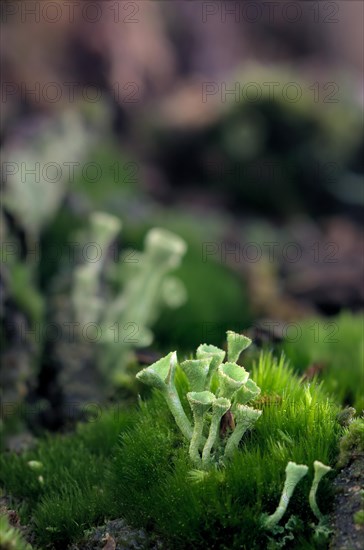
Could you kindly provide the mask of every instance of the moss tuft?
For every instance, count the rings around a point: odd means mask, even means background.
[[[340,442],[340,452],[338,462],[338,467],[343,467],[349,464],[351,461],[353,459],[360,455],[364,455],[364,418],[358,418],[353,420],[350,425],[346,428],[343,436]]]

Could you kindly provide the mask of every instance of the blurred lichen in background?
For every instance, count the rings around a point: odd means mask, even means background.
[[[98,326],[101,334],[102,351],[99,360],[106,377],[115,384],[127,385],[129,379],[125,369],[133,360],[132,348],[152,345],[153,335],[150,329],[157,318],[161,308],[165,306],[175,309],[181,306],[187,299],[185,288],[178,278],[168,274],[179,267],[186,250],[186,243],[175,234],[159,228],[152,229],[146,234],[144,251],[126,250],[120,255],[119,260],[112,263],[107,273],[103,270],[104,264],[103,258],[107,258],[107,248],[120,230],[121,224],[118,219],[104,213],[94,213],[91,217],[90,242],[96,243],[100,248],[100,259],[76,267],[72,292],[72,298],[75,315],[81,332],[87,324]],[[108,281],[111,288],[101,291],[101,280],[102,270],[104,280]]]

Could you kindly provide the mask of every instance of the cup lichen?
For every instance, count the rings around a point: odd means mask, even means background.
[[[308,466],[301,464],[296,464],[295,462],[289,461],[285,470],[286,476],[284,486],[278,506],[273,514],[265,518],[264,524],[267,529],[271,529],[279,523],[286,511],[291,497],[297,485],[300,481],[308,472]]]
[[[261,392],[254,382],[249,380],[249,373],[241,366],[231,361],[224,363],[225,351],[205,343],[197,348],[196,358],[183,361],[179,366],[188,379],[190,391],[185,394],[193,412],[193,428],[191,425],[182,406],[174,381],[178,362],[176,352],[171,353],[156,363],[144,369],[136,375],[139,380],[161,391],[182,433],[190,443],[189,452],[193,464],[205,470],[233,456],[245,432],[253,426],[263,412],[245,405]],[[228,356],[238,358],[240,354],[251,342],[247,337],[228,331]],[[232,429],[225,435],[220,428],[222,420],[227,413],[236,421],[236,427],[232,421]],[[212,381],[216,372],[217,387],[213,392]],[[173,366],[167,366],[173,362]]]
[[[324,517],[319,508],[316,499],[316,495],[319,484],[321,480],[328,472],[332,470],[331,467],[328,466],[319,461],[315,460],[314,463],[314,470],[315,472],[313,482],[310,490],[309,497],[309,503],[312,510],[317,519],[321,522],[323,521]]]

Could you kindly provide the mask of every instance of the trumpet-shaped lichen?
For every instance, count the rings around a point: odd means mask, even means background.
[[[291,461],[287,463],[286,471],[286,478],[278,507],[272,515],[268,516],[263,515],[263,523],[265,527],[272,530],[279,523],[286,511],[290,500],[297,485],[306,474],[308,471],[308,466],[303,464],[297,464]],[[318,508],[316,497],[318,486],[321,480],[332,469],[319,461],[315,460],[314,463],[314,472],[315,472],[309,495],[309,503],[312,511],[319,521],[319,528],[325,529],[325,517]]]
[[[269,529],[273,528],[281,520],[287,509],[291,497],[298,483],[308,472],[308,466],[301,464],[296,464],[295,462],[289,461],[286,468],[286,477],[283,489],[279,503],[274,513],[266,518],[264,522],[265,526]]]
[[[317,490],[319,483],[324,476],[330,471],[331,471],[331,467],[325,465],[321,462],[316,460],[314,463],[314,469],[315,473],[312,485],[310,491],[309,496],[309,500],[310,506],[313,512],[317,519],[321,522],[325,519],[319,508],[316,499]]]
[[[190,443],[189,453],[192,461],[198,466],[201,460],[199,452],[203,436],[203,432],[206,415],[215,400],[215,395],[208,391],[204,391],[200,392],[190,392],[186,394],[193,413],[194,424],[193,431]]]
[[[186,251],[186,244],[180,237],[164,229],[154,228],[146,234],[144,252],[129,251],[124,254],[117,263],[110,267],[106,264],[108,248],[121,230],[121,223],[116,217],[103,213],[93,213],[90,222],[90,240],[97,244],[101,252],[99,260],[78,266],[75,271],[72,298],[75,315],[81,331],[88,323],[97,324],[101,335],[100,341],[103,345],[101,364],[108,377],[111,372],[114,383],[121,384],[128,383],[128,377],[125,372],[125,367],[133,358],[133,348],[150,345],[153,339],[151,327],[158,317],[160,308],[164,305],[170,308],[178,308],[186,299],[186,293],[183,284],[178,278],[170,276],[170,272],[179,266]],[[105,280],[109,280],[117,292],[102,293],[102,276],[105,272]]]
[[[174,384],[177,361],[176,351],[171,353],[156,363],[144,369],[136,375],[139,380],[161,391],[183,435],[190,441],[189,454],[194,465],[206,470],[213,464],[231,457],[238,446],[245,432],[254,426],[263,411],[245,405],[257,397],[261,391],[257,385],[249,379],[249,373],[234,361],[223,363],[225,352],[217,347],[204,344],[197,349],[196,359],[186,360],[179,365],[185,373],[192,391],[187,393],[187,399],[191,407],[193,418],[193,427],[190,423],[183,408]],[[247,337],[228,331],[228,358],[238,360],[240,354],[251,342]],[[220,434],[220,427],[223,418],[228,412],[236,422],[235,428],[226,436]],[[214,376],[218,385],[213,393],[212,383]]]

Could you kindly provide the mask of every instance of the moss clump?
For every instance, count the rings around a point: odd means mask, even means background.
[[[188,442],[181,434],[162,396],[155,392],[147,402],[141,402],[137,410],[104,412],[97,421],[79,427],[76,433],[70,436],[50,437],[40,442],[37,448],[22,455],[2,455],[0,467],[0,481],[7,493],[22,499],[21,517],[34,525],[37,543],[42,547],[64,548],[70,541],[80,540],[86,529],[107,519],[122,517],[131,525],[151,531],[168,545],[180,548],[264,548],[271,544],[268,533],[261,527],[261,514],[274,512],[284,480],[285,467],[289,460],[312,465],[315,459],[332,465],[335,459],[337,444],[342,428],[336,421],[338,407],[330,402],[320,386],[314,384],[303,386],[283,358],[278,360],[268,353],[263,353],[251,370],[251,377],[262,390],[262,396],[256,400],[256,407],[264,411],[254,430],[244,435],[240,445],[224,468],[206,471],[196,477],[188,453]],[[312,519],[307,497],[313,476],[311,469],[295,492],[283,521],[292,514],[300,518],[290,535],[300,548],[313,537],[309,524]],[[176,387],[190,422],[192,415],[185,396],[189,389],[189,381],[179,366],[176,373]],[[318,492],[318,504],[323,513],[327,512],[331,501],[329,483],[323,479]]]
[[[336,421],[337,407],[329,402],[322,388],[314,384],[303,386],[282,357],[278,361],[265,352],[251,371],[251,378],[263,389],[260,403],[263,413],[253,432],[244,437],[240,446],[223,469],[214,469],[197,477],[188,455],[188,443],[181,436],[166,405],[159,395],[154,395],[151,401],[142,404],[138,421],[122,436],[110,474],[116,513],[124,517],[132,524],[153,529],[169,544],[179,548],[258,548],[267,547],[268,539],[261,527],[260,518],[262,513],[272,513],[279,498],[287,462],[291,460],[300,463],[311,464],[317,459],[325,463],[333,463],[337,444],[341,428]],[[300,535],[297,531],[294,536],[311,538],[308,520],[312,519],[307,497],[313,476],[312,470],[298,487],[288,511],[302,518],[304,527]],[[320,508],[325,514],[330,502],[329,484],[324,480],[318,496]],[[264,398],[273,394],[277,398],[270,401]],[[184,408],[188,414],[188,405]]]
[[[351,460],[361,455],[364,456],[364,418],[358,418],[353,420],[349,426],[345,430],[345,432],[340,442],[340,452],[338,462],[338,467],[343,467],[350,463]]]
[[[316,459],[332,466],[336,458],[338,442],[343,430],[337,419],[339,407],[329,400],[321,385],[315,383],[303,384],[283,357],[278,359],[264,351],[250,370],[250,378],[262,389],[254,406],[263,412],[253,431],[245,433],[239,445],[225,465],[197,472],[189,457],[189,443],[180,432],[162,395],[155,391],[147,401],[141,401],[138,408],[130,411],[104,411],[96,421],[79,427],[76,433],[70,436],[49,437],[39,443],[38,447],[21,455],[2,455],[0,467],[0,481],[6,492],[22,499],[21,517],[25,522],[31,521],[40,547],[64,548],[69,542],[80,540],[85,530],[105,520],[122,517],[131,525],[152,532],[168,546],[182,548],[247,548],[253,550],[283,543],[289,537],[291,548],[316,548],[310,525],[313,519],[307,498],[314,474],[312,467],[296,489],[282,520],[284,526],[292,515],[298,520],[289,522],[290,529],[272,536],[261,525],[262,514],[273,514],[284,482],[285,468],[289,461],[311,465]],[[192,422],[192,413],[185,395],[192,389],[186,373],[177,365],[175,381],[177,391],[188,420]],[[318,488],[317,503],[323,514],[328,512],[332,499],[329,480],[324,479]]]
[[[27,451],[21,455],[3,453],[0,459],[0,483],[7,493],[20,498],[24,502],[19,513],[24,523],[32,520],[40,547],[52,543],[63,549],[67,543],[82,536],[84,530],[104,520],[110,509],[109,495],[105,490],[105,480],[106,472],[113,457],[112,450],[116,443],[118,436],[133,420],[134,411],[114,409],[108,411],[103,410],[93,422],[86,425],[80,425],[75,434],[64,436],[48,437],[40,441],[36,449]]]
[[[355,524],[360,525],[364,525],[364,510],[360,510],[354,514],[354,520]]]
[[[364,386],[364,371],[363,367],[364,357],[363,337],[364,325],[364,316],[344,313],[329,320],[317,319],[308,320],[299,325],[299,339],[294,342],[285,342],[283,346],[284,351],[298,372],[303,374],[311,365],[318,364],[322,365],[322,378],[324,387],[338,403],[354,407],[359,412],[364,409],[364,394],[362,390]]]

